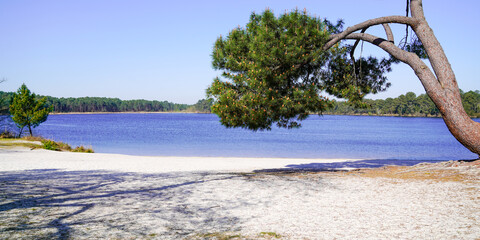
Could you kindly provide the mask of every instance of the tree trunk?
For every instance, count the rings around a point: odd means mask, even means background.
[[[32,129],[31,130],[31,126],[29,123],[28,127],[30,135],[31,136],[33,136]]]
[[[410,9],[412,17],[391,16],[372,19],[348,28],[341,33],[332,35],[329,42],[324,46],[324,50],[329,48],[342,39],[360,39],[371,43],[381,48],[402,62],[406,63],[412,68],[424,87],[428,96],[431,98],[439,110],[449,130],[456,139],[467,148],[480,156],[480,124],[472,120],[466,113],[463,107],[460,93],[454,73],[443,49],[426,21],[423,10],[422,0],[410,0]],[[434,72],[415,54],[401,49],[394,44],[389,29],[385,28],[389,41],[363,32],[359,33],[354,32],[370,26],[388,23],[401,23],[409,26],[413,29],[425,48],[425,49]]]
[[[416,73],[420,79],[427,93],[439,110],[449,130],[456,139],[472,152],[480,155],[480,123],[475,122],[468,116],[463,107],[460,93],[455,75],[447,58],[442,47],[424,17],[421,0],[411,0],[411,12],[413,18],[418,19],[418,24],[412,27],[418,37],[421,41],[426,51],[436,77],[432,79],[426,75]],[[435,84],[434,88],[430,87]]]
[[[480,156],[480,123],[473,121],[466,113],[461,102],[460,97],[455,96],[455,94],[449,92],[449,90],[445,90],[443,96],[430,96],[432,100],[436,105],[440,112],[449,130],[455,138],[467,148],[471,151],[475,153]]]
[[[20,129],[18,138],[22,138],[21,137],[24,127],[21,127]]]

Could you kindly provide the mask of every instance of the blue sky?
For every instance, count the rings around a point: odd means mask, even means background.
[[[59,97],[82,97],[86,96],[115,97],[122,99],[140,99],[168,101],[191,104],[205,97],[205,90],[216,76],[220,74],[212,69],[210,56],[214,42],[219,35],[226,35],[233,28],[245,25],[252,11],[261,12],[268,7],[278,14],[297,8],[306,9],[312,15],[331,20],[344,19],[347,26],[372,18],[390,15],[405,15],[405,0],[354,0],[322,1],[318,0],[286,1],[282,0],[270,1],[253,0],[237,1],[194,1],[180,0],[172,1],[150,0],[0,0],[0,79],[7,79],[0,86],[1,91],[16,91],[24,82],[34,93]],[[456,74],[460,88],[467,91],[480,89],[480,80],[476,72],[479,68],[480,47],[472,43],[480,38],[479,23],[480,1],[423,0],[426,18],[442,45]],[[397,64],[388,76],[392,86],[387,92],[368,97],[375,98],[395,97],[408,91],[412,91],[418,94],[424,93],[424,89],[411,69],[403,64]],[[384,56],[381,51],[365,43],[363,55]],[[402,38],[404,26],[392,26],[396,34],[396,42]],[[384,37],[381,27],[368,32]]]

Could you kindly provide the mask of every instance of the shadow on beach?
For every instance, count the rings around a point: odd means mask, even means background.
[[[153,218],[164,227],[162,235],[169,234],[173,237],[187,235],[199,228],[207,229],[212,223],[216,228],[226,231],[237,224],[238,219],[222,215],[211,206],[196,206],[191,204],[190,196],[196,185],[235,178],[240,176],[230,175],[193,173],[159,174],[126,173],[118,172],[96,171],[64,171],[53,169],[36,170],[9,172],[0,172],[0,238],[5,239],[13,238],[58,239],[67,239],[90,234],[97,231],[108,235],[96,237],[104,238],[123,238],[128,236],[145,238],[158,236],[156,232],[150,232],[137,225],[146,224]],[[147,218],[143,222],[142,217]]]
[[[47,169],[0,172],[0,239],[65,239],[76,238],[121,239],[155,238],[159,237],[167,239],[201,238],[203,233],[236,232],[242,230],[243,224],[264,217],[268,218],[273,213],[290,210],[292,198],[297,200],[297,207],[302,207],[305,201],[313,204],[304,207],[308,211],[317,206],[315,201],[322,197],[327,201],[336,201],[337,194],[358,194],[349,190],[364,187],[366,192],[378,189],[377,185],[365,186],[356,179],[347,186],[348,181],[336,182],[322,175],[311,179],[276,175],[275,173],[283,173],[344,171],[348,168],[377,168],[391,165],[410,166],[425,162],[440,162],[440,161],[381,159],[328,163],[291,164],[279,169],[261,169],[254,172],[267,174],[202,172],[183,172],[155,174],[105,171],[67,171],[56,169]],[[296,216],[296,211],[289,213],[290,218]]]
[[[260,173],[273,173],[277,172],[282,173],[309,172],[327,172],[346,171],[354,169],[367,168],[377,168],[395,165],[398,166],[411,166],[416,165],[422,163],[433,163],[442,162],[448,160],[411,160],[389,159],[375,159],[371,160],[347,161],[343,162],[321,163],[295,164],[291,164],[284,167],[286,168],[267,169],[257,170],[253,172]]]

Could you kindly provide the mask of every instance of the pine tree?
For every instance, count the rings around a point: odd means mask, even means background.
[[[254,130],[269,129],[274,122],[281,127],[299,127],[298,121],[305,119],[311,112],[321,112],[334,103],[320,94],[327,93],[338,98],[344,98],[355,104],[363,104],[363,96],[385,90],[389,85],[385,74],[391,70],[390,65],[394,63],[405,63],[413,70],[438,110],[452,135],[467,148],[480,156],[480,123],[473,121],[464,109],[455,74],[447,57],[433,31],[425,18],[422,0],[407,0],[406,16],[389,16],[373,18],[349,27],[343,31],[341,21],[334,25],[327,21],[296,11],[284,14],[277,18],[271,11],[265,11],[262,15],[252,14],[249,22],[245,28],[235,28],[225,38],[221,37],[217,39],[212,53],[214,70],[222,70],[222,78],[216,78],[206,92],[214,101],[212,112],[219,115],[222,124],[228,127],[241,127]],[[380,48],[390,55],[390,59],[362,58],[355,60],[355,49],[360,41],[368,42]],[[395,45],[394,36],[389,24],[403,24],[406,28],[406,35],[399,45]],[[387,39],[366,32],[369,27],[382,25]],[[344,44],[344,40],[355,40],[353,45]],[[408,38],[408,29],[412,29],[412,35]],[[430,66],[424,62],[429,61]]]
[[[299,121],[307,118],[310,113],[322,112],[332,106],[333,101],[319,94],[323,91],[340,98],[345,98],[355,105],[362,104],[364,95],[385,90],[390,85],[383,73],[390,71],[390,61],[360,58],[356,64],[362,63],[363,71],[353,68],[353,62],[344,60],[350,47],[338,45],[333,47],[328,51],[323,50],[323,46],[330,40],[330,35],[339,31],[344,23],[333,24],[325,20],[308,16],[306,11],[301,12],[297,10],[276,17],[271,11],[267,10],[261,15],[253,13],[247,26],[235,28],[225,37],[220,36],[215,43],[212,55],[214,69],[223,71],[222,78],[216,78],[206,92],[215,100],[211,111],[220,116],[222,124],[228,127],[239,127],[255,130],[270,129],[274,122],[280,127],[293,128],[301,126]],[[363,75],[361,80],[354,75],[355,70],[357,75]]]
[[[25,84],[21,84],[23,85],[13,95],[11,102],[10,108],[10,112],[12,116],[12,119],[20,130],[19,136],[21,136],[24,127],[28,127],[29,132],[31,137],[33,134],[31,129],[38,126],[42,123],[47,120],[48,115],[52,110],[52,108],[46,105],[46,98],[37,99],[36,93],[31,93]]]

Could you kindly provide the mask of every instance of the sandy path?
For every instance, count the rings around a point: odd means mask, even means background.
[[[0,150],[0,239],[58,238],[63,239],[198,239],[235,236],[247,239],[270,238],[277,237],[286,239],[480,239],[480,186],[478,181],[459,182],[455,181],[413,180],[360,177],[341,173],[295,174],[274,174],[266,173],[248,174],[231,172],[238,168],[246,171],[289,166],[312,166],[312,160],[262,159],[248,163],[238,163],[238,159],[210,159],[202,164],[195,165],[190,158],[157,158],[94,154],[76,154],[39,151],[11,150]],[[316,160],[314,166],[322,163]],[[334,166],[346,166],[339,163]]]

